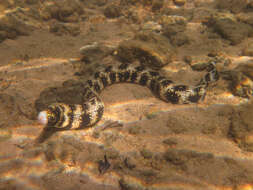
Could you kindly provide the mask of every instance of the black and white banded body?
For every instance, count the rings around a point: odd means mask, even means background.
[[[142,65],[122,63],[121,65],[115,66],[110,65],[103,70],[95,73],[93,77],[85,83],[84,88],[83,86],[85,100],[82,105],[70,105],[62,103],[56,103],[51,105],[45,110],[40,112],[38,116],[39,122],[44,125],[60,128],[82,128],[92,126],[98,122],[103,117],[104,105],[99,96],[99,95],[104,88],[115,83],[133,83],[148,87],[155,96],[166,102],[169,102],[175,104],[179,104],[196,103],[205,96],[206,89],[210,82],[218,81],[219,76],[214,63],[210,63],[207,68],[207,73],[196,86],[177,85],[167,78],[159,74],[159,72],[149,69]]]

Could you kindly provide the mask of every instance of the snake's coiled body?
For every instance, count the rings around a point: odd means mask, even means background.
[[[144,66],[140,65],[124,63],[118,66],[108,66],[102,71],[95,73],[93,78],[85,83],[83,90],[85,102],[81,105],[69,105],[62,103],[56,103],[49,106],[48,109],[39,113],[38,119],[42,124],[59,128],[79,128],[91,126],[97,123],[102,118],[104,109],[104,105],[99,96],[100,92],[107,86],[117,83],[125,83],[125,82],[137,84],[148,87],[153,93],[157,97],[166,102],[170,102],[174,104],[180,104],[195,103],[205,96],[205,90],[210,83],[218,80],[219,76],[214,63],[210,63],[207,68],[207,73],[196,86],[191,87],[184,85],[175,85],[172,81],[165,77],[160,75],[158,72],[148,69]]]

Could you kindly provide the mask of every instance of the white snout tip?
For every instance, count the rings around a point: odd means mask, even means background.
[[[39,112],[38,117],[39,118],[37,118],[39,123],[43,125],[46,125],[48,122],[47,116],[47,112],[45,111],[41,111],[43,112]]]

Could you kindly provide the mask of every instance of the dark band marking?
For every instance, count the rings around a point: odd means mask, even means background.
[[[161,84],[163,87],[166,87],[174,82],[170,81],[172,80],[165,79],[167,80],[162,81]]]
[[[88,101],[92,104],[90,105],[95,105],[97,101],[98,100],[93,98]]]
[[[187,90],[188,87],[184,85],[178,85],[176,86],[175,86],[172,88],[176,91],[183,91]]]
[[[213,77],[214,81],[220,80],[219,79],[219,73],[216,71],[212,71],[213,74],[214,72]]]
[[[123,82],[124,80],[124,75],[120,72],[116,74],[118,74],[118,76],[119,82]]]
[[[115,83],[116,79],[116,74],[117,73],[113,72],[109,74],[109,77],[112,84]]]
[[[202,78],[200,82],[199,81],[198,85],[205,85],[206,84],[205,79]]]
[[[194,103],[198,102],[201,97],[200,95],[196,94],[197,95],[190,96],[189,95],[188,100]]]
[[[95,96],[93,92],[89,90],[86,94],[85,97],[87,99],[89,99]]]
[[[95,80],[96,79],[100,77],[100,72],[96,72],[94,75]]]
[[[89,106],[87,104],[83,104],[82,107],[82,111],[83,109],[84,114],[81,115],[81,121],[80,126],[83,127],[84,127],[90,124],[90,116],[91,115],[87,114],[88,109],[89,111]]]
[[[165,94],[165,96],[168,102],[170,102],[174,104],[178,103],[179,101],[179,97],[174,91],[168,90]]]
[[[155,92],[154,92],[157,97],[160,97],[161,86],[160,83],[157,83],[156,87]]]
[[[157,81],[153,79],[153,80],[150,81],[150,88],[152,92],[156,92]]]
[[[84,127],[89,125],[91,120],[90,121],[91,116],[89,114],[85,113],[83,114],[82,114],[81,118],[82,122],[81,120],[81,125],[79,126]]]
[[[100,79],[102,82],[104,87],[106,87],[108,84],[108,82],[106,77],[101,77]]]
[[[205,78],[205,82],[209,82],[210,80],[210,75],[211,74],[207,73],[204,78]]]
[[[60,109],[57,105],[56,107],[52,108],[54,107],[50,107],[48,108],[49,112],[53,113],[53,118],[52,116],[48,118],[48,125],[51,126],[55,125],[58,121],[59,122],[61,114],[62,109],[61,111]]]
[[[128,80],[130,76],[130,72],[128,71],[127,71],[123,73],[124,79],[124,81],[127,81]]]
[[[213,64],[209,64],[206,69],[207,72],[211,72],[212,70],[216,70],[215,65]]]
[[[154,77],[155,76],[159,76],[159,73],[154,71],[149,71],[149,74]]]
[[[97,111],[97,117],[98,119],[102,118],[102,117],[104,110],[103,106],[100,106]]]
[[[94,83],[94,89],[96,92],[100,92],[101,89],[98,83],[96,83],[98,82]]]
[[[88,85],[91,87],[93,86],[93,84],[92,80],[87,80]]]
[[[129,71],[124,72],[123,73],[121,72],[117,73],[118,75],[119,82],[124,82],[128,80],[130,76],[130,75]]]
[[[105,72],[107,73],[111,72],[112,68],[112,65],[109,66],[105,68]]]
[[[74,112],[76,109],[77,108],[73,105],[68,105],[71,111],[67,113],[69,120],[67,127],[66,125],[67,128],[71,128],[74,120]]]
[[[62,125],[65,121],[65,115],[64,117],[65,110],[64,106],[58,105],[60,106],[56,106],[55,110],[57,110],[61,112],[61,113],[58,118],[57,120],[57,124],[58,126],[62,126]]]
[[[200,90],[204,87],[199,86],[201,87],[197,87],[193,89],[194,91],[194,95],[189,96],[188,99],[190,101],[195,103],[198,102],[201,97],[203,97],[199,94]],[[204,97],[203,98],[204,100]]]
[[[124,63],[120,65],[119,64],[119,69],[122,70],[124,70],[128,68],[129,64],[128,63]]]
[[[140,79],[139,84],[144,86],[145,85],[147,84],[149,78],[145,72],[144,74],[142,74]]]
[[[133,72],[131,75],[131,79],[130,79],[132,83],[133,81],[133,84],[136,80],[138,75],[137,72]]]

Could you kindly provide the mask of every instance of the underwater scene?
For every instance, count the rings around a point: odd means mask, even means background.
[[[0,0],[0,190],[253,190],[253,0]]]

